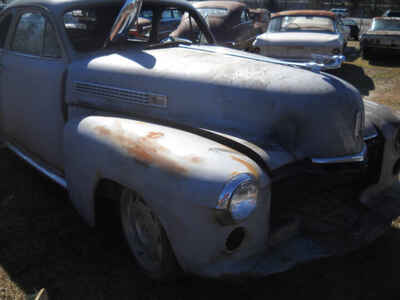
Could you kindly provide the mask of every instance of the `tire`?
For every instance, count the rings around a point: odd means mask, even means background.
[[[369,60],[370,58],[370,54],[368,49],[366,48],[362,48],[361,51],[361,55],[364,60]]]
[[[129,247],[139,266],[146,275],[153,279],[164,281],[175,279],[180,270],[166,233],[161,224],[158,218],[147,204],[134,192],[125,188],[121,195],[120,202],[120,210],[121,222],[124,235]]]

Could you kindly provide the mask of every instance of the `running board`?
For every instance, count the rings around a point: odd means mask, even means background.
[[[67,189],[67,183],[64,178],[46,169],[40,165],[32,159],[26,155],[17,148],[8,142],[5,142],[6,146],[18,156],[35,168],[37,170],[58,184],[64,188]]]

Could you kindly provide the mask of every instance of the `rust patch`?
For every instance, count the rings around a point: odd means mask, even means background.
[[[170,171],[177,173],[187,173],[186,169],[173,160],[167,157],[169,150],[153,141],[156,137],[147,135],[146,137],[127,137],[124,135],[122,130],[116,130],[115,132],[102,126],[98,126],[94,128],[96,132],[111,139],[115,143],[138,161],[148,165],[156,165]]]
[[[240,163],[246,167],[249,171],[252,174],[257,177],[259,176],[257,169],[250,163],[244,160],[239,158],[232,155],[231,154],[231,158],[236,161]]]
[[[204,160],[200,157],[194,156],[190,158],[190,161],[193,163],[199,163],[203,161]]]
[[[164,136],[164,133],[158,132],[150,132],[149,134],[148,132],[147,138],[153,139],[157,139]]]
[[[95,126],[95,131],[96,131],[100,134],[104,136],[108,136],[111,135],[111,131],[108,129],[102,126],[97,126],[96,128]]]
[[[234,177],[240,174],[240,172],[235,171],[231,173],[231,177]]]

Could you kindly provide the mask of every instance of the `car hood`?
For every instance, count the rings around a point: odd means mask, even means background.
[[[267,32],[263,34],[258,36],[255,41],[254,46],[266,46],[270,45],[279,46],[336,46],[339,42],[339,35],[337,34],[324,33],[306,32],[287,32],[271,33]]]
[[[393,36],[400,36],[400,31],[386,31],[382,30],[380,31],[370,31],[366,32],[366,35],[377,36],[388,36],[386,35]]]
[[[355,130],[357,114],[362,117],[363,105],[359,92],[349,84],[333,76],[288,66],[262,61],[263,57],[256,55],[241,58],[242,52],[229,50],[219,47],[176,47],[170,48],[136,51],[126,50],[115,53],[100,53],[96,56],[83,59],[71,64],[68,74],[66,99],[68,104],[90,106],[102,111],[110,111],[170,122],[174,124],[190,127],[207,129],[240,138],[253,143],[265,150],[284,149],[298,159],[310,157],[330,157],[357,153],[362,151],[363,145],[362,137]],[[150,98],[157,101],[151,103],[145,102]],[[160,100],[162,105],[151,105]]]

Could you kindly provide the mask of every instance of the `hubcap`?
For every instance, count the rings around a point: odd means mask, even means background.
[[[152,212],[150,208],[134,193],[131,191],[127,190],[122,194],[121,205],[121,218],[125,235],[131,249],[137,260],[144,269],[151,272],[152,272],[160,268],[162,257],[161,226],[156,216]]]

